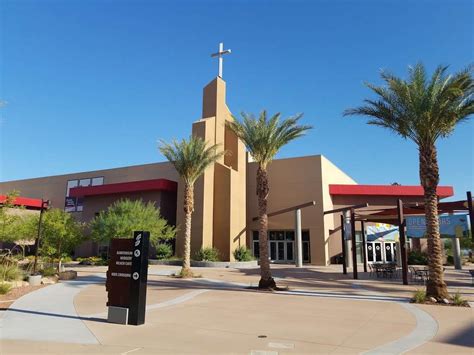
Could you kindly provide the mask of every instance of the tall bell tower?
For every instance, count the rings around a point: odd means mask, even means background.
[[[195,209],[192,215],[191,251],[192,255],[203,247],[216,247],[219,251],[221,260],[226,261],[233,260],[233,252],[237,247],[246,245],[246,153],[245,146],[227,126],[225,122],[234,120],[226,104],[226,83],[219,75],[203,89],[203,99],[202,118],[192,124],[192,134],[204,139],[208,145],[219,144],[218,149],[228,151],[226,155],[209,167],[196,183],[194,188],[195,200]],[[183,186],[179,183],[177,221],[183,221],[184,213],[182,208]],[[177,237],[177,247],[178,255],[182,255],[184,232],[180,230]]]

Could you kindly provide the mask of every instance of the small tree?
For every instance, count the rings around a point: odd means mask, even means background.
[[[5,200],[0,207],[0,241],[7,242],[14,242],[19,235],[19,227],[23,220],[21,216],[18,212],[22,207],[17,206],[13,203],[18,196],[19,192],[15,190],[7,193]]]
[[[428,242],[428,260],[429,278],[427,282],[427,295],[439,299],[448,298],[447,286],[444,280],[440,234],[439,228],[437,187],[440,179],[439,174],[438,155],[436,145],[438,139],[448,137],[460,123],[468,120],[474,113],[474,80],[471,67],[451,75],[447,74],[448,66],[438,66],[431,76],[421,63],[409,68],[408,79],[403,79],[386,72],[381,72],[381,77],[384,82],[384,86],[378,86],[371,84],[365,84],[376,94],[374,99],[366,99],[362,106],[346,110],[344,115],[361,115],[370,118],[367,123],[388,129],[403,138],[412,140],[418,148],[420,182],[424,191],[424,204]]]
[[[302,114],[290,117],[280,122],[280,112],[268,118],[266,111],[262,111],[257,119],[254,115],[242,114],[242,120],[235,119],[233,122],[226,122],[230,128],[246,146],[251,156],[258,165],[256,180],[257,184],[256,193],[258,197],[260,268],[261,278],[259,282],[259,287],[264,289],[268,288],[273,289],[277,287],[271,273],[268,255],[268,213],[267,208],[269,192],[268,166],[280,149],[291,141],[304,135],[312,127],[307,125],[300,125],[299,120],[302,116]]]
[[[44,213],[42,224],[42,229],[40,245],[40,251],[42,255],[46,255],[50,257],[58,260],[58,273],[61,269],[61,264],[63,253],[69,253],[73,251],[74,247],[83,241],[83,225],[75,220],[70,214],[61,209],[55,209],[51,209]],[[38,216],[34,216],[29,219],[30,230],[36,230],[38,223]]]
[[[191,243],[191,235],[192,213],[194,210],[194,185],[197,179],[203,174],[205,170],[225,154],[225,151],[218,151],[219,145],[212,145],[208,146],[202,138],[191,136],[189,140],[174,141],[170,144],[161,140],[160,151],[174,166],[184,183],[184,198],[183,207],[185,215],[184,222],[185,227],[184,234],[184,247],[183,264],[180,276],[187,277],[193,276],[190,267]]]
[[[113,238],[132,238],[134,231],[144,230],[150,232],[150,242],[156,249],[161,241],[170,240],[174,238],[176,233],[175,227],[168,225],[166,220],[160,215],[160,211],[153,202],[149,202],[145,203],[141,200],[134,200],[124,199],[114,203],[105,211],[100,212],[90,223],[92,238],[97,241],[106,242]]]

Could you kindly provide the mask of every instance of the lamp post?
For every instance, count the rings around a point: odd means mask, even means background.
[[[50,201],[48,200],[43,200],[42,198],[41,203],[40,213],[38,225],[37,237],[35,241],[35,255],[33,269],[33,275],[36,274],[37,265],[37,261],[39,248],[41,232],[42,222],[43,215],[45,210],[49,208],[49,205]]]

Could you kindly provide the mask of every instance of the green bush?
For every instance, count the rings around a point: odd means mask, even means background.
[[[57,273],[57,269],[55,267],[49,266],[51,267],[46,267],[39,271],[43,277],[53,276]]]
[[[251,251],[244,246],[239,246],[241,247],[236,248],[233,253],[235,260],[240,261],[249,261],[254,260],[253,255],[252,257]]]
[[[210,247],[206,247],[199,250],[196,254],[196,260],[201,261],[211,261],[211,262],[215,261],[219,261],[219,253],[218,249]]]
[[[93,256],[91,257],[86,258],[82,258],[80,257],[76,258],[76,261],[79,261],[81,265],[85,265],[102,266],[107,266],[108,264],[108,260],[102,258],[97,256]]]
[[[0,283],[0,295],[2,295],[6,294],[11,290],[12,286],[10,284],[4,283]]]
[[[156,250],[156,258],[159,260],[167,259],[171,257],[173,254],[172,246],[168,244],[162,243],[161,243],[157,245]]]
[[[411,265],[427,265],[428,263],[428,255],[425,253],[417,251],[411,251],[408,256],[408,264]]]
[[[463,306],[467,305],[468,301],[463,298],[459,292],[460,291],[457,291],[452,298],[452,301],[454,305],[459,306]]]
[[[416,290],[412,298],[412,302],[417,303],[424,303],[426,300],[426,291],[424,290]]]
[[[454,265],[454,257],[452,255],[448,255],[447,257],[447,261],[446,264],[449,265]]]
[[[0,265],[0,280],[3,281],[13,281],[22,280],[23,278],[23,271],[16,265]]]

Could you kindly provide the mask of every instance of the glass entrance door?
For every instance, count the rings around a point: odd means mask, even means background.
[[[294,263],[296,255],[295,236],[295,231],[269,231],[269,241],[268,239],[269,256],[272,261],[280,263]],[[303,262],[310,262],[310,248],[309,231],[303,231],[302,234]],[[253,231],[253,253],[255,257],[259,257],[259,250],[258,231]]]
[[[367,261],[370,263],[385,262],[387,263],[396,262],[397,257],[396,250],[396,243],[392,242],[367,242]]]
[[[368,242],[367,245],[367,258],[368,262],[374,263],[383,261],[382,254],[382,243],[378,242]]]

